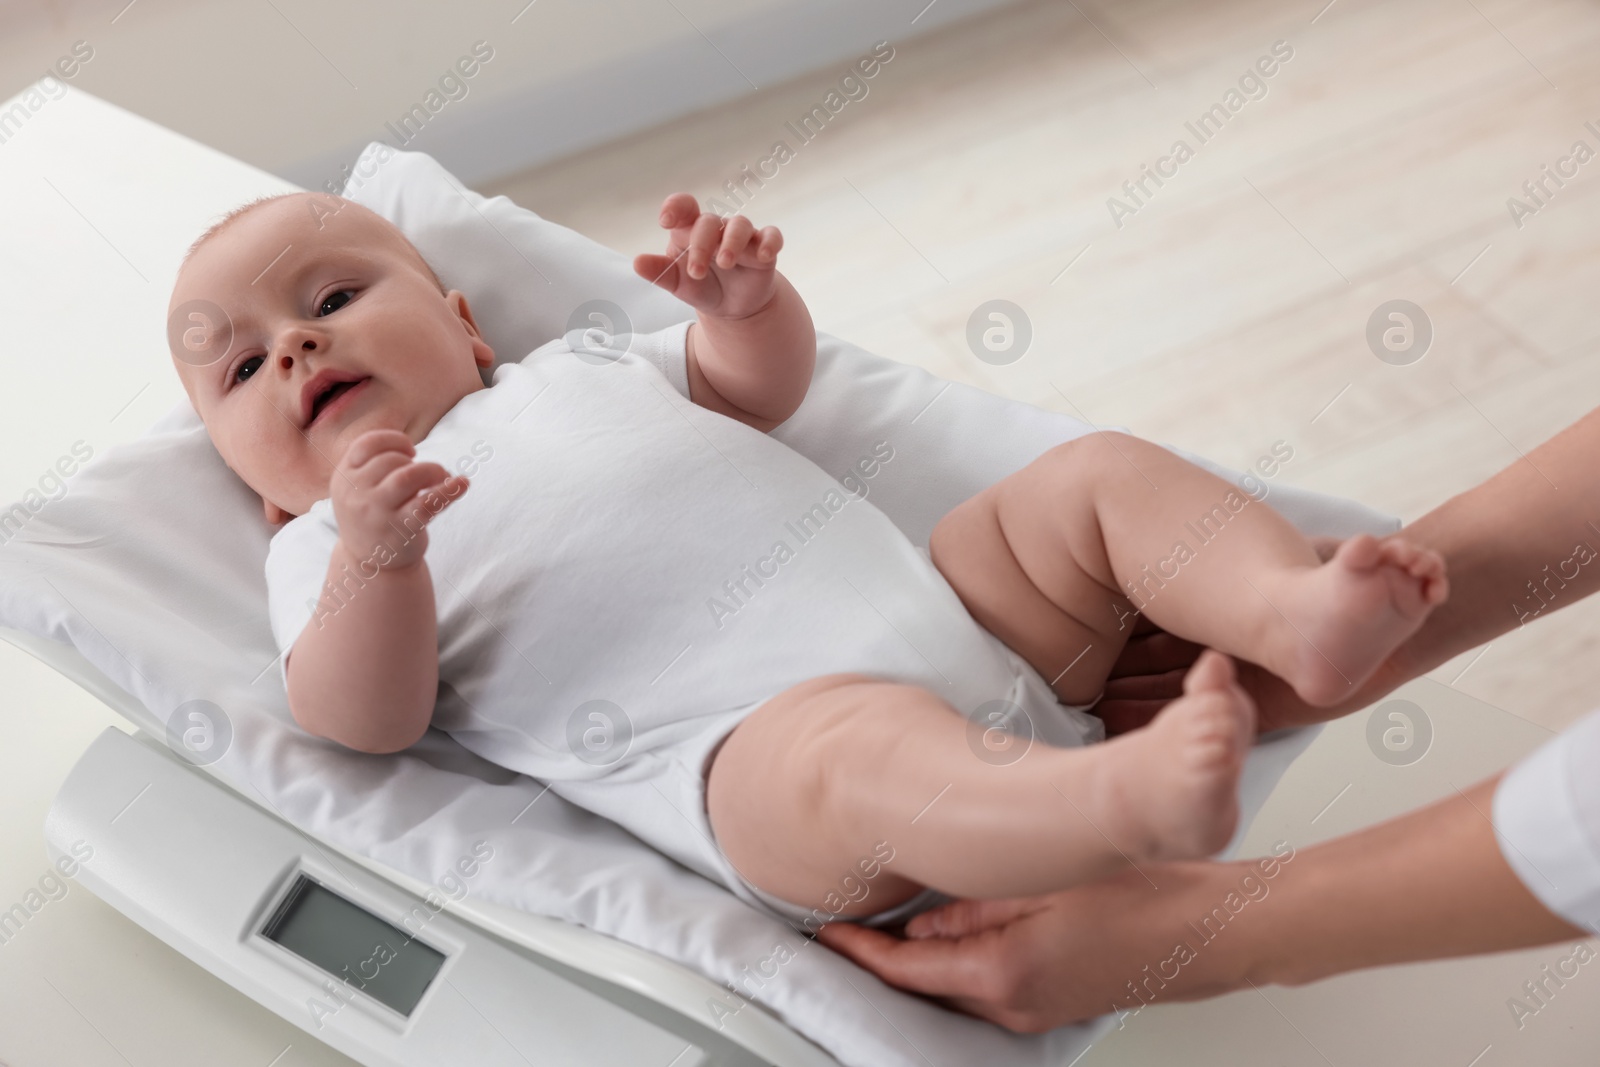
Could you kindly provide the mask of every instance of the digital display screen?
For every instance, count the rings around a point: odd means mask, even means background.
[[[446,959],[442,953],[300,873],[280,905],[261,928],[261,935],[404,1016],[409,1016]]]

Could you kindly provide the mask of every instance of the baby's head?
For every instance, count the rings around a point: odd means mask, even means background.
[[[235,211],[195,242],[181,268],[169,303],[169,346],[186,392],[224,462],[261,496],[267,521],[277,526],[328,495],[331,473],[353,440],[371,429],[398,428],[416,443],[464,396],[483,387],[479,369],[492,365],[493,351],[480,335],[463,293],[445,290],[415,247],[390,222],[352,201],[322,194],[300,193],[260,200]],[[347,399],[322,387],[327,381],[359,383]]]

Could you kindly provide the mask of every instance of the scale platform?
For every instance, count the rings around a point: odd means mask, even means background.
[[[53,802],[44,826],[48,850],[60,870],[205,969],[316,1038],[368,1067],[522,1067],[654,1064],[675,1067],[750,1067],[767,1062],[713,1030],[657,1003],[493,936],[389,882],[246,801],[159,742],[109,727],[85,750]]]

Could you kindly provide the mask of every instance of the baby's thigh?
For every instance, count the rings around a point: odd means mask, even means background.
[[[976,621],[1013,649],[1040,673],[1063,702],[1082,707],[1097,697],[1135,622],[1128,600],[1102,581],[1103,545],[1091,498],[1073,493],[1072,484],[1080,468],[1096,461],[1072,441],[963,502],[941,519],[930,535],[929,556]]]
[[[960,714],[920,687],[887,682],[860,674],[833,674],[803,682],[764,702],[732,731],[717,750],[707,776],[706,807],[718,848],[743,878],[764,891],[803,908],[824,908],[844,917],[870,916],[912,898],[922,887],[881,867],[870,881],[863,883],[862,862],[874,858],[875,834],[881,832],[869,810],[895,788],[885,777],[885,768],[895,764],[891,751],[905,741],[905,712],[913,705],[940,705],[958,722]],[[841,885],[863,885],[868,891],[839,907]],[[859,802],[860,792],[875,791],[872,804]]]

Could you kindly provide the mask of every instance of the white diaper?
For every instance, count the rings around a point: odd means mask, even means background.
[[[745,902],[812,933],[821,925],[836,918],[823,901],[809,908],[782,900],[752,885],[738,873],[716,842],[706,804],[707,775],[717,750],[735,726],[764,702],[707,719],[704,729],[691,739],[653,753],[606,778],[552,783],[552,792],[616,822],[681,863],[725,887]],[[1067,748],[1104,740],[1104,723],[1087,709],[1060,704],[1044,678],[1007,645],[988,635],[995,648],[1012,667],[1013,683],[1004,699],[1021,710],[985,726],[984,740],[990,728],[1008,730],[1011,738],[995,738],[988,749],[997,760],[1014,761],[1023,750],[1007,746],[1045,743]],[[950,897],[929,888],[907,901],[852,921],[871,926],[892,926],[949,901]]]

